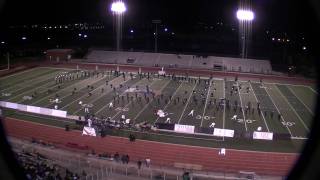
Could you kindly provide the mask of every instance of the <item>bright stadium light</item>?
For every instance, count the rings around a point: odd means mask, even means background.
[[[120,51],[121,47],[122,35],[122,28],[124,13],[127,9],[125,3],[120,0],[115,0],[111,5],[111,10],[113,14],[115,23],[114,22],[114,26],[116,30],[116,47],[117,51]]]
[[[26,40],[27,38],[26,37],[22,37],[22,40]]]
[[[237,12],[237,16],[238,20],[247,21],[252,21],[254,18],[254,13],[252,11],[248,10],[240,10],[240,8]]]
[[[119,1],[112,3],[111,7],[111,11],[118,14],[121,14],[126,11],[126,7],[124,3],[120,1]]]

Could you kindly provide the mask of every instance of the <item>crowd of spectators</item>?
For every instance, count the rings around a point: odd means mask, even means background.
[[[44,179],[51,180],[63,180],[61,179],[70,180],[75,180],[80,179],[79,175],[75,173],[73,173],[67,169],[55,164],[49,159],[43,155],[40,154],[36,152],[32,153],[22,150],[22,152],[15,152],[15,155],[17,160],[19,164],[23,169],[26,177],[26,179],[33,179],[40,180]],[[63,173],[64,171],[65,169],[65,173]]]
[[[130,160],[130,156],[127,154],[122,154],[122,155],[117,152],[114,154],[108,153],[104,153],[96,155],[95,152],[90,152],[92,153],[88,155],[91,156],[96,156],[101,159],[105,159],[119,163],[125,164],[129,164]],[[151,161],[152,160],[148,158],[144,159],[145,160],[140,159],[136,162],[139,170],[141,167],[144,163],[146,167],[150,167]]]

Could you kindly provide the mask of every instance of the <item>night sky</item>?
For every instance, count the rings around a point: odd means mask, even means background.
[[[161,19],[164,24],[186,28],[199,22],[203,22],[209,24],[214,24],[220,20],[225,23],[236,25],[237,23],[235,16],[238,4],[238,0],[123,0],[127,5],[127,11],[125,17],[125,21],[127,25],[138,25],[151,23],[151,19]],[[88,22],[111,22],[110,7],[111,0],[18,0],[0,0],[1,12],[1,20],[2,24],[14,25],[14,24],[59,23]],[[279,31],[299,31],[301,26],[306,20],[312,18],[315,22],[315,17],[307,1],[279,0],[252,0],[253,8],[256,14],[256,18],[254,23],[255,28],[260,29],[273,29]]]

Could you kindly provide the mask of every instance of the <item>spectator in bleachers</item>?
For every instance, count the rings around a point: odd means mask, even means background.
[[[67,180],[71,179],[75,180],[80,179],[78,175],[71,172],[67,169],[66,170],[66,174],[64,178],[62,178],[60,173],[59,170],[60,169],[56,164],[52,164],[46,157],[36,152],[37,153],[33,153],[25,152],[23,149],[22,153],[17,153],[15,154],[17,159],[19,163],[23,168],[27,179],[45,179],[54,180],[52,179],[59,180],[65,179]]]
[[[114,156],[114,159],[117,163],[119,160],[120,156],[118,152],[116,152]]]
[[[142,163],[140,159],[139,160],[137,163],[139,171],[141,168]]]
[[[126,155],[125,156],[125,163],[128,164],[130,160],[130,158],[128,154]]]

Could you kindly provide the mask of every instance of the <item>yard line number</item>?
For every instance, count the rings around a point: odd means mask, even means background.
[[[114,110],[119,111],[121,111],[125,112],[129,111],[129,108],[125,107],[118,107]]]

